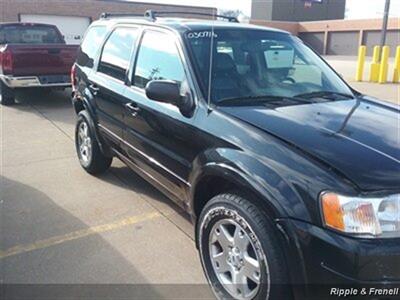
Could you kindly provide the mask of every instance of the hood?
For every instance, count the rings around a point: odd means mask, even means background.
[[[364,98],[356,100],[348,100],[320,103],[279,107],[272,109],[260,106],[250,107],[221,107],[221,110],[230,115],[282,139],[324,162],[345,176],[362,190],[400,190],[400,113],[399,108],[393,105],[375,101],[371,99]]]

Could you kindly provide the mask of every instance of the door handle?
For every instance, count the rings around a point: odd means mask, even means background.
[[[141,108],[136,105],[138,104],[132,103],[127,103],[125,106],[128,111],[130,112],[133,117],[137,116],[138,112],[139,114],[140,109]]]
[[[90,84],[89,87],[90,91],[95,95],[97,95],[100,90],[98,86],[95,84]]]

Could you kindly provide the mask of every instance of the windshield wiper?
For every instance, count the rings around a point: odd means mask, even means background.
[[[314,92],[296,95],[295,97],[297,98],[297,97],[306,99],[321,98],[331,100],[338,100],[349,99],[353,99],[355,98],[354,95],[347,94],[338,92],[330,91],[316,91]]]
[[[222,106],[240,106],[259,105],[266,104],[276,101],[286,101],[284,100],[294,101],[302,103],[315,103],[315,101],[303,98],[297,97],[276,96],[272,95],[265,95],[261,96],[252,96],[242,97],[226,98],[221,100],[217,102],[217,105]]]

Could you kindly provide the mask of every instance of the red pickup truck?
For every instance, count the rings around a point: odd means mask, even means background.
[[[76,57],[78,46],[72,45],[66,45],[64,38],[56,26],[44,24],[28,23],[0,23],[0,103],[3,105],[11,105],[15,103],[15,90],[25,88],[59,89],[71,86],[70,71]]]

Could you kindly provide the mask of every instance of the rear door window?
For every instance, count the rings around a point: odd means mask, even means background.
[[[180,84],[186,79],[184,68],[179,55],[178,49],[173,39],[167,34],[154,31],[148,31],[144,33],[137,60],[134,78],[134,85],[140,88],[145,88],[148,82],[154,80],[171,80]]]
[[[103,48],[102,55],[99,64],[98,71],[119,80],[124,81],[126,73],[129,67],[130,60],[132,52],[137,36],[137,28],[131,28],[127,27],[125,28],[121,27],[114,30],[106,42]]]
[[[106,33],[106,27],[102,26],[96,26],[90,28],[87,32],[83,41],[80,48],[77,59],[77,63],[81,66],[85,66],[91,68],[94,66],[94,62],[99,49],[99,45],[101,45],[103,41],[104,37]]]

